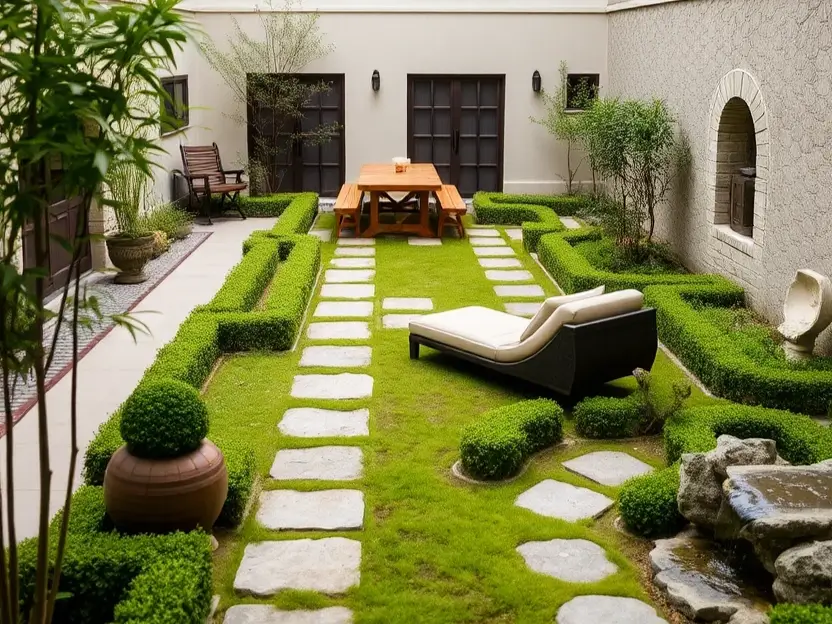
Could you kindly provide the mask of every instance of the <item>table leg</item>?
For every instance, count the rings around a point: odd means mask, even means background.
[[[434,235],[430,227],[429,216],[430,209],[429,202],[429,198],[430,192],[424,191],[419,193],[420,207],[420,236],[425,237],[433,237]]]
[[[370,223],[368,228],[364,231],[363,236],[366,237],[373,237],[379,232],[379,203],[380,193],[377,191],[370,191]]]

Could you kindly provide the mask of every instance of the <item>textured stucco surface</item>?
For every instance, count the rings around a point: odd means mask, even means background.
[[[609,14],[609,94],[630,97],[658,97],[666,100],[689,140],[692,152],[692,169],[679,183],[659,220],[659,235],[671,242],[692,269],[722,273],[749,288],[749,295],[756,309],[775,322],[780,321],[783,295],[797,268],[809,268],[832,275],[832,116],[828,104],[832,95],[832,3],[828,0],[754,0],[690,0]],[[708,159],[712,101],[722,78],[734,69],[742,69],[754,78],[766,103],[770,158],[764,246],[751,257],[733,249],[735,267],[728,266],[707,215],[713,212],[713,193],[708,191]],[[829,350],[831,340],[827,332],[823,350]]]

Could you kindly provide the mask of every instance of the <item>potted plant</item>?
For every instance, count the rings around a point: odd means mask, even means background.
[[[200,527],[209,533],[220,512],[227,496],[228,476],[222,453],[214,444],[205,438],[208,430],[207,410],[197,390],[183,382],[170,380],[142,383],[123,404],[120,431],[126,444],[118,449],[109,461],[104,478],[104,493],[106,509],[117,528],[132,532],[168,532],[178,530],[187,531]]]
[[[145,174],[132,162],[115,163],[111,168],[107,180],[110,198],[106,203],[112,208],[117,224],[117,231],[105,238],[110,261],[120,270],[113,281],[122,284],[132,284],[144,282],[148,279],[143,270],[148,261],[153,257],[155,245],[153,232],[144,230],[140,213],[146,180]]]

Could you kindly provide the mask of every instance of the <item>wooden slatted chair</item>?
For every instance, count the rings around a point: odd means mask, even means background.
[[[341,188],[334,206],[334,210],[336,217],[336,237],[339,238],[343,228],[349,227],[353,227],[357,238],[360,234],[360,225],[361,211],[364,193],[358,189],[357,185],[353,184],[344,184]]]
[[[460,238],[464,238],[465,232],[462,217],[467,213],[467,206],[455,186],[451,185],[443,185],[440,190],[436,192],[439,216],[438,222],[437,233],[440,238],[442,237],[444,228],[447,223],[453,224],[456,228],[459,234]]]
[[[194,201],[198,203],[202,213],[207,219],[208,225],[212,224],[211,217],[211,195],[220,195],[220,213],[224,208],[225,200],[229,199],[229,209],[237,209],[242,219],[246,218],[239,203],[239,193],[247,188],[248,184],[242,181],[243,169],[229,170],[223,170],[218,145],[214,143],[210,146],[190,146],[180,145],[183,167],[182,171],[177,170],[173,173],[180,175],[186,180],[188,188],[188,207],[192,210]],[[229,183],[228,176],[235,176],[234,180]]]

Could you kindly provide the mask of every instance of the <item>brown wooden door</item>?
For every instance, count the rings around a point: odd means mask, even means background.
[[[345,178],[344,101],[344,75],[309,75],[305,74],[296,77],[308,84],[324,81],[330,86],[328,91],[315,94],[303,107],[303,117],[299,120],[283,118],[275,111],[255,104],[248,109],[250,118],[248,147],[249,159],[254,158],[258,139],[264,141],[270,146],[268,150],[267,175],[271,192],[290,192],[313,191],[325,197],[336,197]],[[319,126],[336,122],[340,127],[340,132],[324,144],[307,144],[295,138],[303,131],[309,131]],[[251,123],[251,115],[257,115],[257,123]]]
[[[502,191],[504,106],[504,80],[502,76],[418,76],[410,75],[408,80],[408,156],[415,162],[433,162],[444,183],[456,185],[463,197],[470,197],[477,191]]]

